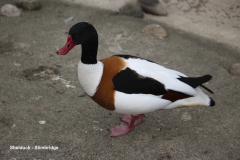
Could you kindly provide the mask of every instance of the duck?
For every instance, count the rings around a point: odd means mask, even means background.
[[[151,112],[163,109],[170,109],[194,106],[214,106],[215,104],[214,100],[204,93],[200,88],[201,87],[211,93],[214,93],[203,84],[213,79],[211,75],[206,75],[199,77],[189,77],[178,71],[166,68],[150,60],[131,55],[120,54],[111,56],[97,61],[98,43],[98,34],[94,26],[86,22],[79,22],[70,28],[66,43],[62,48],[57,51],[57,55],[66,55],[73,48],[78,45],[82,46],[81,57],[78,66],[78,78],[81,85],[88,96],[100,106],[108,110],[118,113],[123,114],[122,121],[126,122],[127,125],[121,124],[110,129],[111,135],[113,137],[117,137],[125,135],[128,133],[146,117],[145,114]]]

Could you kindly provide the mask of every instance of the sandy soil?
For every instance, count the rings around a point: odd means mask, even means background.
[[[225,43],[231,46],[236,47],[240,50],[240,0],[160,0],[165,7],[168,12],[169,13],[167,17],[159,17],[145,14],[145,19],[152,19],[156,21],[163,22],[175,28],[179,29],[207,38],[214,40],[220,43]],[[71,2],[83,4],[89,6],[93,6],[98,8],[111,10],[114,11],[118,11],[119,8],[126,3],[134,0],[100,0],[102,1],[94,0],[63,0]]]
[[[168,38],[162,39],[142,33],[141,30],[147,25],[156,22],[149,20],[144,20],[126,16],[116,15],[114,12],[65,2],[61,3],[57,0],[42,0],[42,9],[38,11],[24,11],[20,17],[8,18],[0,15],[0,133],[0,160],[7,160],[43,159],[52,160],[95,160],[182,160],[240,160],[240,134],[239,123],[240,103],[239,99],[240,91],[239,77],[231,75],[228,70],[230,65],[239,61],[240,55],[238,50],[227,45],[217,43],[213,41],[178,30],[163,24],[169,34]],[[65,44],[69,27],[80,21],[89,21],[96,27],[99,37],[98,59],[103,58],[116,54],[129,54],[146,58],[162,65],[179,71],[191,76],[198,76],[209,74],[214,77],[206,86],[213,90],[215,94],[208,93],[216,102],[216,107],[196,107],[168,110],[161,110],[147,114],[145,119],[127,135],[116,138],[112,138],[108,129],[124,122],[120,121],[121,115],[103,109],[85,95],[77,77],[77,67],[80,59],[81,47],[77,46],[66,56],[56,55],[56,51]],[[0,0],[0,6],[9,2],[9,0]],[[12,149],[20,146],[29,147],[29,149]]]

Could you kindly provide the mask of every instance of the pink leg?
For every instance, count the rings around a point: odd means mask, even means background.
[[[130,115],[128,116],[127,116],[129,120],[130,121],[128,126],[126,126],[122,124],[113,128],[110,129],[111,133],[112,138],[113,137],[116,137],[121,136],[126,134],[132,130],[135,124],[136,121],[137,124],[140,123],[141,119],[142,119],[143,115],[142,116],[138,115],[136,116]]]
[[[136,116],[137,118],[134,123],[134,125],[136,125],[140,123],[143,117],[147,118],[146,117],[144,114],[140,114]],[[122,119],[123,121],[129,124],[131,121],[131,115],[129,114],[125,114]]]

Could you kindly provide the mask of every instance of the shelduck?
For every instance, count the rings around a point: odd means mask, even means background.
[[[155,111],[161,109],[172,109],[177,107],[202,105],[207,106],[214,106],[215,104],[214,100],[202,92],[199,86],[212,93],[212,91],[203,85],[203,83],[207,82],[213,77],[209,75],[205,75],[201,77],[188,77],[184,74],[174,70],[168,69],[152,61],[138,57],[129,55],[115,55],[101,60],[97,60],[98,40],[98,35],[96,29],[90,24],[86,22],[81,22],[74,25],[70,28],[66,44],[62,48],[57,51],[57,55],[65,55],[74,47],[81,44],[82,48],[81,59],[78,66],[78,76],[80,83],[87,94],[90,97],[99,105],[108,110],[123,114],[124,114],[122,120],[128,123],[128,127],[122,124],[110,129],[111,133],[111,136],[115,137],[124,135],[131,131],[135,125],[139,124],[146,113]]]

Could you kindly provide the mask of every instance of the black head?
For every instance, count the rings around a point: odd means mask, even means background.
[[[81,22],[72,26],[69,31],[69,36],[68,36],[66,44],[62,48],[57,51],[57,54],[62,55],[64,55],[68,53],[71,49],[77,45],[81,44],[83,48],[89,48],[87,49],[93,48],[97,48],[94,50],[97,50],[98,44],[98,39],[97,32],[94,27],[90,24],[86,22]],[[89,55],[87,56],[93,56],[91,52],[93,51],[89,51],[88,53]],[[88,47],[91,46],[90,48]]]
[[[88,43],[88,41],[93,41],[91,40],[97,36],[97,32],[94,27],[90,24],[86,22],[81,22],[79,23],[78,23],[72,26],[69,31],[69,35],[71,36],[73,41],[76,45],[86,43]]]

